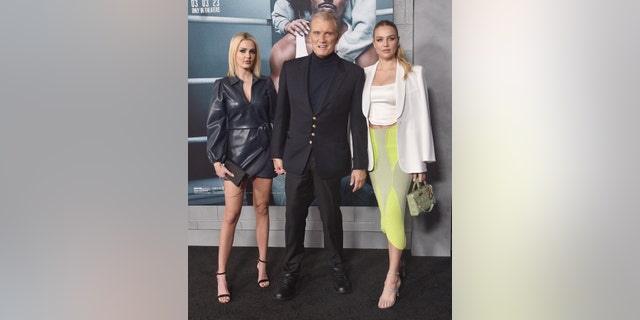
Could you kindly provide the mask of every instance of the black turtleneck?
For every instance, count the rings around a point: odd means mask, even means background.
[[[320,58],[312,52],[311,56],[311,60],[309,72],[308,86],[310,103],[313,111],[316,112],[318,106],[323,102],[329,86],[330,81],[336,70],[337,62],[339,58],[335,52],[324,58]]]

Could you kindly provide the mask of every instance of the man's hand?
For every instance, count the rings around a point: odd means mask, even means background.
[[[352,172],[349,186],[353,186],[353,188],[352,192],[356,192],[358,190],[364,185],[366,178],[366,171],[362,169],[354,169]]]
[[[282,175],[287,173],[286,172],[283,167],[283,164],[282,159],[278,158],[273,158],[274,170],[278,175]]]

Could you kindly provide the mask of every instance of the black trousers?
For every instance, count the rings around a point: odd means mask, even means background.
[[[315,196],[323,225],[324,248],[328,251],[328,261],[330,267],[344,268],[343,251],[343,239],[342,216],[340,209],[340,184],[341,178],[327,179],[320,178],[317,173],[313,152],[309,158],[304,172],[300,175],[287,172],[285,180],[286,206],[285,239],[285,257],[283,273],[299,274],[304,252],[304,244],[306,221],[310,205]]]

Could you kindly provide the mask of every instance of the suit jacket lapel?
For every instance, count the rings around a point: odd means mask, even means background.
[[[365,72],[366,76],[363,91],[362,106],[363,104],[363,113],[368,120],[368,116],[369,118],[370,102],[371,98],[370,95],[373,78],[378,64],[377,60],[371,67],[365,68]]]
[[[308,78],[311,56],[310,55],[300,58],[304,59],[303,63],[298,64],[299,68],[296,72],[300,75],[300,93],[302,97],[307,97],[306,101],[306,107],[311,113],[312,111],[311,104],[309,98],[310,98],[308,90]],[[294,88],[298,88],[297,84]]]

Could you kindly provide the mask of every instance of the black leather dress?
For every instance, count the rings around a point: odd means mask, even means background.
[[[207,153],[210,163],[223,162],[228,158],[242,167],[249,176],[257,176],[267,178],[276,177],[270,153],[270,139],[275,111],[277,95],[273,84],[270,78],[253,76],[251,102],[247,101],[246,97],[243,92],[243,81],[236,77],[225,77],[215,82],[210,102],[210,109],[207,121]]]

